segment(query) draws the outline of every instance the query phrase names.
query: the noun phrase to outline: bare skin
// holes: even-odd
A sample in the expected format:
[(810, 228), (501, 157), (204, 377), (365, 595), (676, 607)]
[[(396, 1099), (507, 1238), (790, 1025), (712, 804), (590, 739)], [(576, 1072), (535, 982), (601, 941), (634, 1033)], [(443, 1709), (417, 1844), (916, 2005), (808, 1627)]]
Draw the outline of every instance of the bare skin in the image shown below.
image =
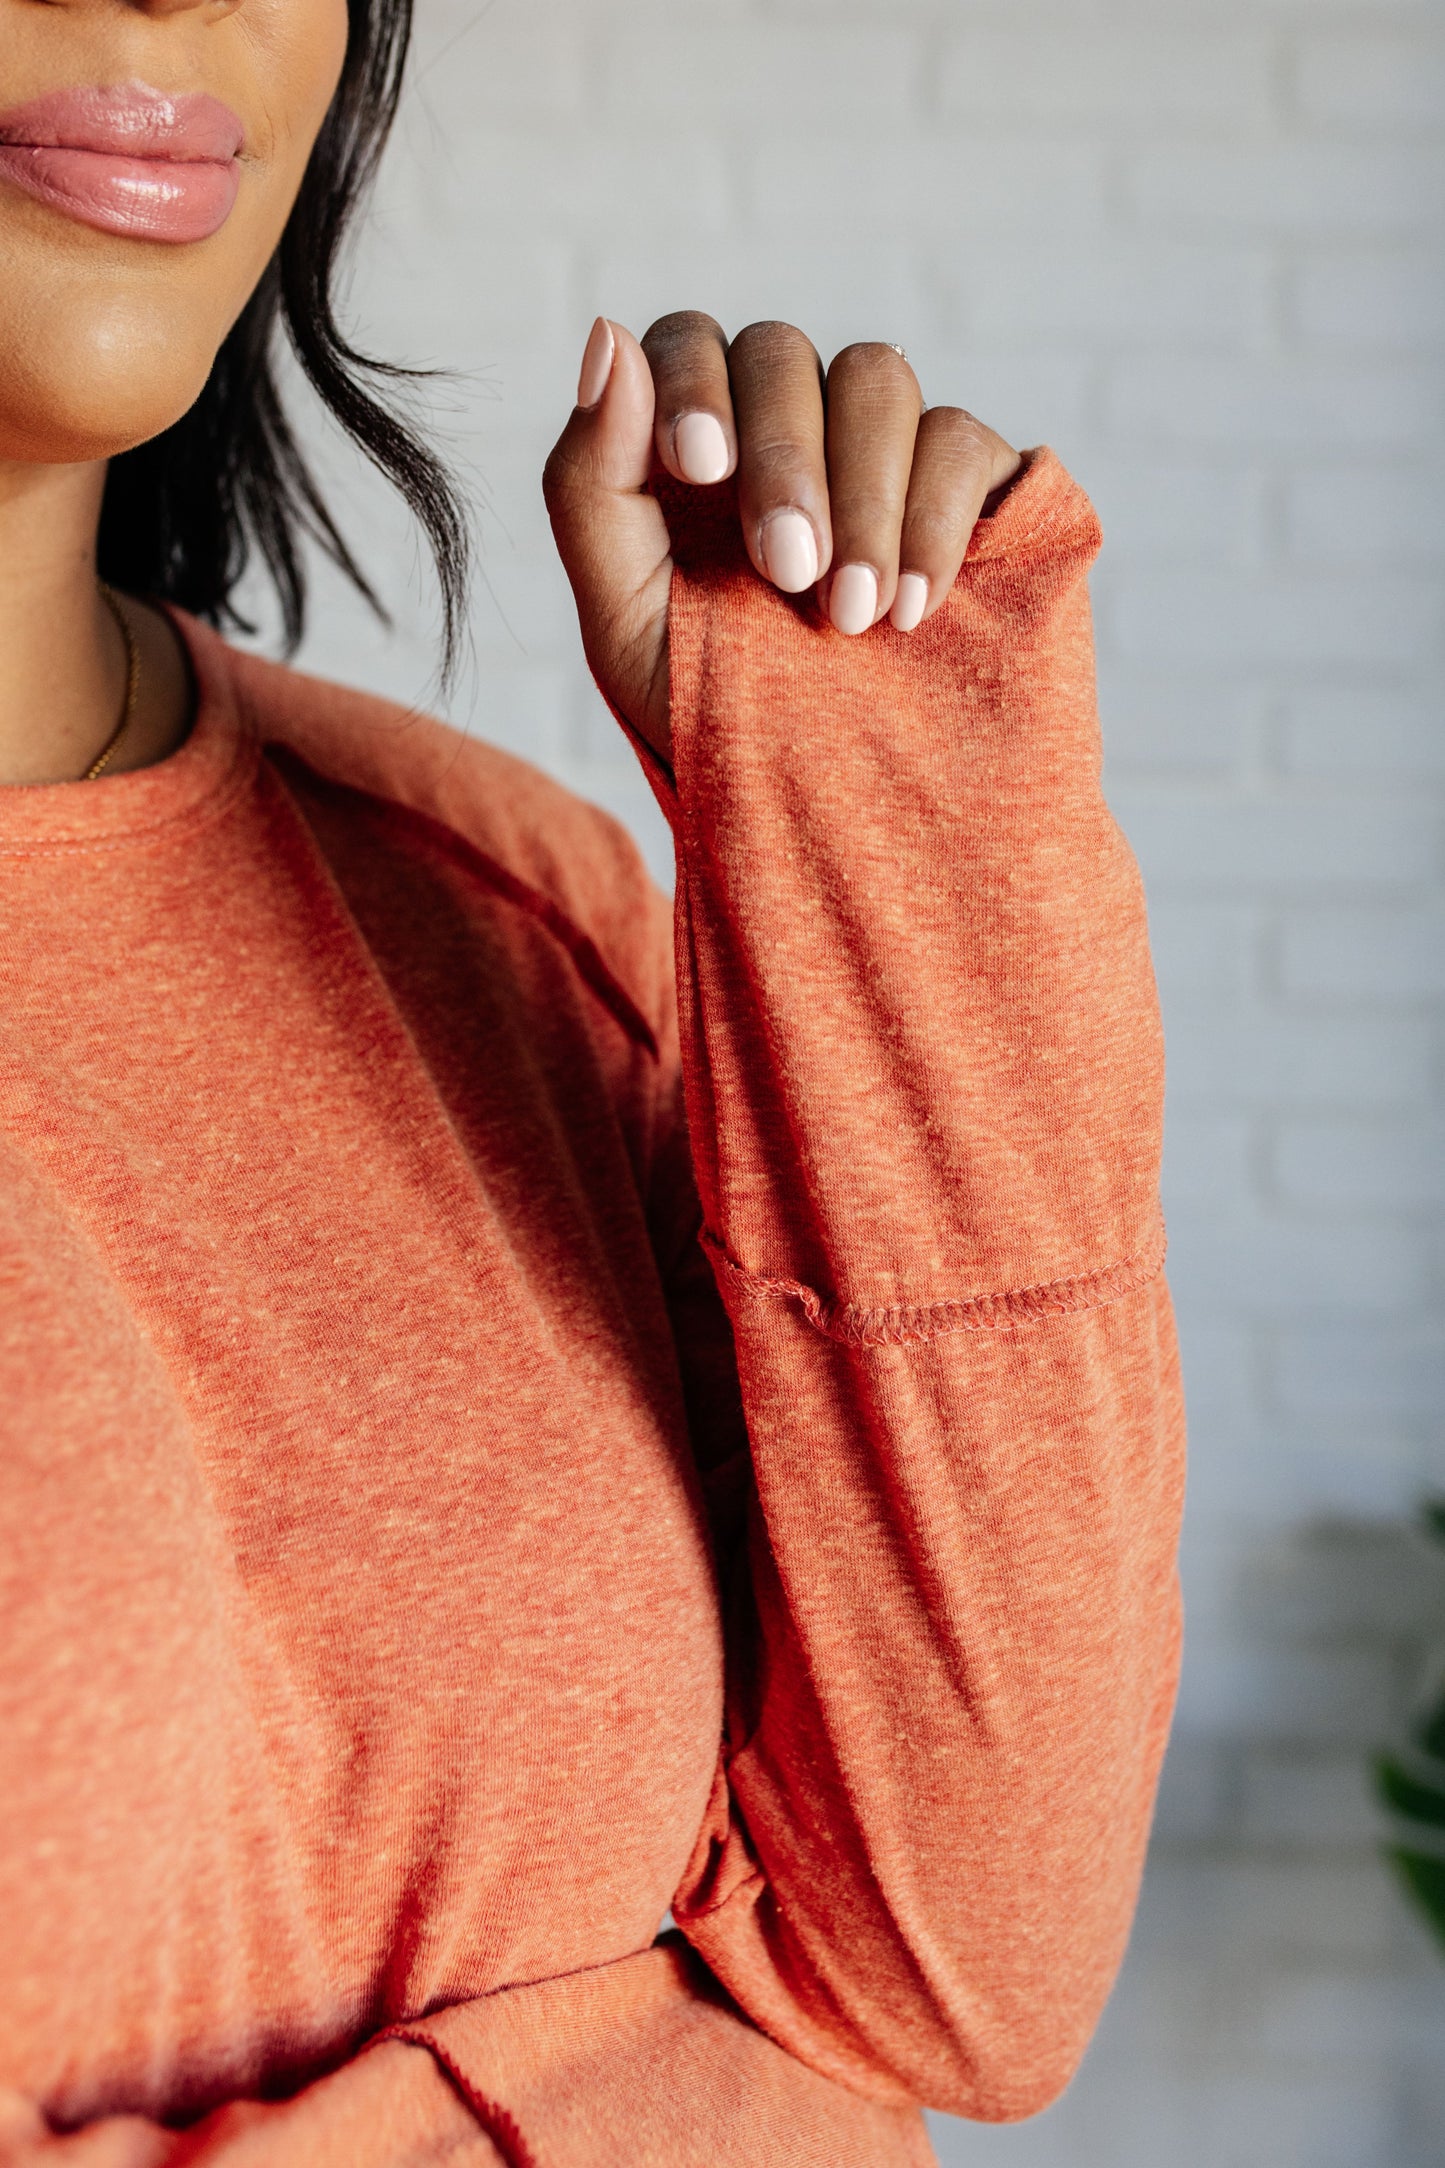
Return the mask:
[[(204, 91), (233, 107), (245, 128), (237, 206), (218, 233), (179, 245), (98, 231), (0, 181), (0, 786), (79, 778), (112, 733), (125, 686), (125, 644), (95, 588), (95, 543), (106, 460), (167, 428), (199, 395), (216, 353), (277, 245), (345, 57), (346, 0), (0, 0), (0, 113), (58, 88), (140, 81), (169, 94)], [(671, 562), (667, 524), (647, 484), (656, 467), (693, 484), (737, 474), (744, 539), (758, 575), (790, 593), (815, 587), (841, 635), (861, 636), (889, 617), (906, 632), (942, 606), (985, 502), (1019, 471), (1019, 454), (961, 409), (927, 409), (908, 361), (887, 345), (849, 347), (826, 372), (806, 335), (786, 324), (755, 324), (731, 342), (708, 316), (665, 317), (639, 342), (620, 326), (599, 323), (588, 346), (578, 404), (546, 467), (545, 492), (590, 662), (615, 703), (664, 758), (669, 755), (667, 617)], [(165, 619), (133, 597), (124, 605), (143, 656), (141, 705), (112, 773), (163, 760), (185, 737), (189, 699), (185, 668)]]
[(807, 336), (787, 323), (756, 323), (731, 342), (711, 317), (687, 313), (661, 319), (640, 344), (618, 325), (599, 326), (585, 358), (578, 405), (548, 463), (545, 488), (557, 543), (574, 591), (589, 661), (611, 699), (664, 759), (670, 755), (667, 618), (672, 562), (666, 523), (647, 485), (655, 464), (683, 483), (700, 480), (683, 458), (689, 443), (709, 443), (711, 421), (723, 453), (711, 481), (737, 475), (742, 536), (757, 574), (789, 593), (816, 586), (837, 630), (855, 637), (890, 617), (910, 630), (937, 613), (957, 577), (971, 536), (989, 497), (1018, 475), (1022, 459), (1001, 437), (958, 408), (925, 409), (920, 386), (906, 359), (891, 345), (854, 345), (840, 354), (826, 373)]
[[(142, 81), (165, 93), (206, 92), (230, 105), (245, 125), (241, 186), (233, 214), (211, 239), (181, 246), (100, 232), (0, 182), (0, 784), (60, 781), (81, 776), (114, 729), (125, 686), (125, 644), (95, 589), (95, 544), (106, 459), (168, 428), (198, 396), (222, 341), (275, 250), (341, 69), (347, 28), (345, 0), (0, 0), (0, 112), (61, 88)], [(140, 706), (113, 773), (162, 759), (186, 734), (189, 699), (185, 668), (164, 618), (134, 602), (128, 609), (143, 657)]]

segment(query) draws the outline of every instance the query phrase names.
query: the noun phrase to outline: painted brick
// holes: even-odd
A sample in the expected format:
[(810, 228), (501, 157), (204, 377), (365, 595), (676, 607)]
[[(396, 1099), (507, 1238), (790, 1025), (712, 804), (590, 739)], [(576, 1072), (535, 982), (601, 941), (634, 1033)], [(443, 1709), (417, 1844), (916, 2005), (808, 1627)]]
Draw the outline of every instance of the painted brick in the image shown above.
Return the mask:
[[(1323, 1519), (1294, 1531), (1285, 1542), (1262, 1546), (1237, 1577), (1235, 1623), (1242, 1633), (1262, 1633), (1272, 1628), (1281, 1638), (1335, 1648), (1356, 1645), (1398, 1655), (1404, 1646), (1433, 1636), (1445, 1610), (1445, 1587), (1433, 1549), (1413, 1526), (1363, 1525)], [(1399, 1690), (1392, 1695), (1383, 1719), (1390, 1722), (1405, 1706)]]
[[(1201, 1650), (1190, 1686), (1190, 1722), (1215, 1731), (1226, 1708), (1230, 1712), (1230, 1730), (1240, 1737), (1302, 1747), (1341, 1746), (1366, 1754), (1391, 1730), (1398, 1699), (1394, 1669), (1388, 1655), (1362, 1650), (1260, 1645), (1241, 1638), (1232, 1650)], [(1313, 1923), (1299, 1918), (1275, 1878), (1285, 1875), (1285, 1865), (1270, 1863), (1249, 1877), (1258, 1894), (1272, 1893), (1263, 1918), (1237, 1924), (1258, 1944), (1277, 1943), (1281, 1957), (1291, 1949), (1328, 1958), (1361, 1953), (1361, 1941), (1377, 1936), (1380, 1928), (1367, 1889), (1356, 1893), (1364, 1918), (1357, 1927), (1346, 1911), (1341, 1890), (1333, 1891)]]
[[(1426, 669), (1440, 659), (1445, 637), (1445, 592), (1439, 579), (1422, 570), (1390, 574), (1282, 573), (1267, 582), (1241, 572), (1140, 571), (1118, 577), (1111, 631), (1123, 657), (1156, 671), (1170, 665), (1183, 673), (1202, 668), (1231, 673), (1275, 667), (1298, 672), (1323, 671), (1342, 665)], [(1227, 644), (1219, 638), (1222, 624), (1230, 627)]]
[[(1397, 1421), (1376, 1410), (1364, 1426), (1356, 1413), (1340, 1419), (1318, 1414), (1301, 1420), (1276, 1403), (1222, 1428), (1195, 1420), (1189, 1512), (1198, 1526), (1213, 1532), (1240, 1557), (1271, 1534), (1280, 1539), (1311, 1518), (1335, 1516), (1353, 1520), (1407, 1517), (1415, 1508), (1422, 1481), (1419, 1423)], [(1195, 1633), (1183, 1683), (1182, 1721), (1227, 1737), (1236, 1736), (1221, 1712), (1219, 1678), (1210, 1672), (1212, 1637)], [(1275, 1627), (1267, 1621), (1253, 1630), (1260, 1649), (1270, 1649), (1283, 1641)], [(1201, 1663), (1202, 1701), (1194, 1701), (1192, 1673)], [(1292, 1658), (1286, 1648), (1281, 1659), (1287, 1667)]]
[(908, 353), (931, 405), (964, 405), (1014, 444), (1051, 444), (1068, 465), (1068, 446), (1085, 434), (1092, 383), (1090, 360), (1078, 347), (1050, 347), (1044, 343), (999, 347), (924, 336), (908, 342)]
[(1142, 240), (1079, 251), (1042, 246), (1001, 256), (971, 247), (940, 267), (938, 289), (941, 301), (959, 327), (982, 338), (1033, 336), (1080, 338), (1126, 350), (1176, 345), (1192, 348), (1264, 346), (1275, 320), (1276, 273), (1268, 252), (1256, 248), (1168, 247)]
[(754, 321), (780, 319), (802, 326), (826, 358), (858, 338), (881, 337), (918, 347), (915, 331), (931, 314), (930, 284), (916, 253), (901, 251), (881, 237), (862, 247), (829, 236), (810, 235), (791, 226), (770, 235), (743, 238), (732, 232), (663, 241), (614, 242), (589, 254), (578, 280), (583, 319), (603, 312), (634, 326), (640, 335), (660, 315), (691, 307), (715, 317), (731, 337)]
[(915, 232), (923, 203), (933, 207), (926, 226), (936, 245), (956, 247), (962, 238), (1020, 231), (1040, 235), (1100, 228), (1104, 220), (1106, 159), (1102, 145), (1039, 142), (1025, 159), (1000, 159), (995, 148), (960, 130), (917, 129), (906, 136), (848, 130), (836, 136), (784, 134), (751, 151), (746, 161), (746, 196), (752, 222), (762, 234), (777, 228), (781, 207), (823, 235), (854, 237), (883, 230), (896, 243)]
[(1417, 1301), (1428, 1267), (1428, 1246), (1421, 1232), (1389, 1223), (1314, 1223), (1273, 1212), (1232, 1208), (1223, 1196), (1207, 1206), (1177, 1198), (1171, 1212), (1171, 1272), (1181, 1304), (1186, 1297), (1220, 1313), (1234, 1304), (1247, 1305), (1252, 1313), (1270, 1319), (1298, 1319), (1318, 1310), (1337, 1318), (1355, 1313), (1378, 1319)]
[(1070, 464), (1070, 444), (1086, 437), (1093, 371), (1087, 354), (1077, 347), (1052, 348), (1041, 341), (1008, 348), (976, 343), (966, 346), (945, 336), (912, 339), (908, 350), (930, 403), (962, 405), (977, 413), (1011, 442), (1025, 446), (1049, 444)]
[(1365, 2060), (1378, 2069), (1388, 2056), (1390, 2044), (1410, 2023), (1409, 1988), (1404, 1981), (1384, 1979), (1364, 1969), (1331, 1974), (1300, 1971), (1258, 1981), (1230, 2012), (1232, 2028), (1249, 2038), (1252, 2052), (1269, 2066), (1327, 2059), (1346, 2066)]
[(1315, 239), (1331, 245), (1358, 238), (1389, 240), (1434, 230), (1445, 185), (1445, 158), (1434, 147), (1278, 140), (1261, 145), (1187, 142), (1137, 152), (1128, 160), (1127, 185), (1131, 209), (1144, 226), (1179, 236), (1226, 232), (1275, 235), (1283, 239)]
[(1367, 131), (1394, 135), (1406, 130), (1437, 131), (1445, 119), (1445, 47), (1438, 33), (1433, 36), (1334, 35), (1313, 37), (1304, 42), (1298, 61), (1294, 86), (1300, 112), (1315, 126), (1348, 133)]
[[(1193, 782), (1239, 776), (1245, 770), (1262, 726), (1267, 707), (1256, 686), (1236, 683), (1221, 685), (1193, 682), (1174, 674), (1150, 675), (1117, 659), (1100, 641), (1100, 701), (1111, 794), (1122, 799), (1131, 784), (1186, 776)], [(1112, 630), (1112, 582), (1095, 586), (1101, 601), (1101, 635)]]
[(1401, 682), (1401, 673), (1372, 673), (1341, 684), (1300, 684), (1289, 690), (1283, 703), (1285, 763), (1294, 774), (1404, 779), (1424, 783), (1445, 779), (1445, 739), (1440, 691), (1434, 673), (1420, 673), (1417, 682)]
[(1150, 441), (1197, 451), (1207, 445), (1223, 453), (1307, 454), (1331, 463), (1347, 452), (1415, 455), (1439, 444), (1445, 419), (1445, 396), (1436, 371), (1426, 364), (1287, 360), (1255, 363), (1243, 358), (1132, 356), (1110, 370), (1108, 417), (1121, 442)]
[[(1254, 1318), (1244, 1319), (1238, 1311), (1212, 1318), (1203, 1310), (1181, 1304), (1178, 1325), (1182, 1361), (1189, 1387), (1191, 1417), (1215, 1435), (1249, 1425), (1257, 1397), (1256, 1375), (1259, 1328)], [(1175, 1199), (1170, 1210), (1171, 1275), (1177, 1280), (1191, 1243), (1189, 1213), (1193, 1200)]]
[[(1319, 2057), (1305, 2078), (1271, 2073), (1240, 2082), (1227, 2108), (1219, 2099), (1211, 2100), (1208, 2139), (1214, 2160), (1248, 2161), (1272, 2168), (1358, 2168), (1361, 2161), (1387, 2162), (1393, 2155), (1398, 2117), (1386, 2068), (1359, 2074), (1331, 2069)], [(1250, 2131), (1249, 2152), (1243, 2153), (1235, 2142), (1242, 2125)]]
[(1113, 807), (1147, 870), (1164, 894), (1192, 887), (1214, 890), (1311, 891), (1316, 895), (1355, 888), (1395, 888), (1428, 880), (1437, 869), (1440, 840), (1439, 816), (1433, 807), (1399, 796), (1330, 793), (1305, 796), (1276, 791), (1242, 802), (1238, 797), (1208, 799), (1173, 781), (1129, 784), (1113, 790)]
[[(1222, 461), (1213, 447), (1200, 458), (1147, 456), (1139, 447), (1113, 456), (1093, 453), (1081, 475), (1104, 525), (1106, 578), (1116, 562), (1187, 562), (1213, 567), (1240, 563), (1258, 565), (1265, 554), (1266, 477), (1258, 466)], [(1172, 680), (1167, 683), (1170, 697), (1186, 696), (1192, 688)]]
[(1409, 566), (1445, 558), (1445, 495), (1441, 475), (1418, 463), (1397, 468), (1375, 464), (1320, 469), (1292, 478), (1287, 490), (1285, 514), (1291, 555), (1302, 564), (1358, 564), (1363, 556), (1377, 564), (1398, 563)]
[(1254, 1126), (1246, 1116), (1171, 1112), (1166, 1139), (1164, 1190), (1167, 1213), (1185, 1203), (1215, 1205), (1227, 1210), (1242, 1206), (1251, 1191), (1256, 1140)]
[(1327, 1749), (1307, 1752), (1270, 1746), (1253, 1746), (1241, 1756), (1237, 1793), (1237, 1828), (1243, 1839), (1270, 1846), (1289, 1845), (1305, 1849), (1327, 1846), (1368, 1846), (1377, 1836), (1380, 1819), (1362, 1759), (1353, 1752)]
[(429, 0), (419, 22), (407, 96), (398, 130), (404, 142), (424, 147), (435, 166), (447, 146), (467, 139), (479, 120), (529, 115), (541, 126), (565, 125), (584, 109), (587, 86), (586, 52), (562, 9), (546, 6), (526, 13), (507, 5), (479, 8), (474, 0)]
[[(1242, 30), (1149, 30), (1099, 25), (1078, 27), (1056, 14), (1047, 37), (980, 23), (947, 39), (938, 80), (943, 112), (977, 124), (1052, 131), (1062, 128), (1096, 135), (1101, 127), (1136, 126), (1152, 135), (1185, 123), (1235, 127), (1261, 123), (1270, 109), (1272, 89), (1271, 48), (1266, 37)], [(1020, 85), (1027, 91), (1021, 112)]]
[(851, 122), (874, 127), (915, 110), (921, 48), (909, 33), (838, 22), (825, 39), (807, 28), (756, 20), (739, 36), (737, 25), (695, 18), (691, 21), (669, 18), (618, 22), (600, 44), (599, 92), (604, 112), (622, 122), (702, 120), (711, 128), (745, 128), (753, 141), (769, 139), (780, 127), (800, 133), (843, 131)]
[(1259, 912), (1244, 902), (1212, 903), (1192, 896), (1186, 899), (1158, 897), (1150, 904), (1150, 924), (1156, 971), (1167, 999), (1242, 994), (1253, 983)]
[(1171, 1742), (1162, 1778), (1157, 1813), (1157, 1833), (1166, 1843), (1198, 1842), (1223, 1835), (1237, 1820), (1237, 1755), (1223, 1749), (1215, 1738), (1192, 1736), (1180, 1730)]
[[(721, 229), (734, 212), (734, 189), (726, 148), (682, 127), (631, 132), (592, 125), (542, 132), (510, 124), (474, 132), (468, 144), (466, 178), (460, 215), (479, 283), (485, 279), (486, 245), (493, 229), (515, 233), (521, 223), (530, 236), (607, 239), (645, 220), (652, 232), (684, 236)], [(430, 203), (421, 203), (415, 213), (419, 223), (433, 214)]]
[(1435, 246), (1382, 251), (1324, 250), (1301, 256), (1288, 274), (1289, 314), (1294, 335), (1306, 346), (1325, 351), (1344, 349), (1364, 351), (1419, 348), (1437, 352), (1445, 341), (1445, 271)]
[(1445, 904), (1411, 910), (1318, 909), (1310, 913), (1292, 913), (1284, 925), (1280, 959), (1280, 980), (1286, 993), (1362, 1000), (1382, 1003), (1423, 1001), (1445, 995)]
[(1282, 1200), (1309, 1208), (1372, 1209), (1403, 1214), (1426, 1212), (1445, 1204), (1445, 1116), (1370, 1122), (1341, 1119), (1290, 1119), (1282, 1124), (1272, 1152), (1273, 1179)]
[(1424, 1114), (1433, 1088), (1432, 1034), (1427, 1020), (1393, 1014), (1383, 1018), (1373, 1013), (1324, 1017), (1281, 1013), (1270, 1009), (1174, 1001), (1166, 1014), (1174, 1090), (1179, 1104), (1288, 1109), (1397, 1110)]
[(1445, 1405), (1445, 1332), (1424, 1322), (1412, 1330), (1405, 1326), (1386, 1329), (1365, 1319), (1347, 1335), (1322, 1330), (1290, 1332), (1281, 1341), (1277, 1386), (1284, 1405), (1297, 1414), (1352, 1412), (1365, 1418), (1377, 1412), (1396, 1417), (1434, 1418)]

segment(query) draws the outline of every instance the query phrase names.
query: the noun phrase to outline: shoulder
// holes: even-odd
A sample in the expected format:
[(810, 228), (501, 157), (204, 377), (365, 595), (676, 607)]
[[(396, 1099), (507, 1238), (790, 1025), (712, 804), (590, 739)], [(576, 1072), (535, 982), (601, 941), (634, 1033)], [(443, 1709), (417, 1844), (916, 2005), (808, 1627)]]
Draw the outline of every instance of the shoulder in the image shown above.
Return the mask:
[(359, 812), (390, 813), (417, 831), (441, 829), (465, 850), (479, 880), (503, 900), (542, 920), (566, 946), (591, 945), (651, 1023), (666, 992), (658, 979), (670, 979), (670, 911), (622, 824), (523, 761), (420, 712), (232, 648), (212, 633), (187, 625), (199, 662), (226, 677), (241, 723), (292, 787), (354, 798)]

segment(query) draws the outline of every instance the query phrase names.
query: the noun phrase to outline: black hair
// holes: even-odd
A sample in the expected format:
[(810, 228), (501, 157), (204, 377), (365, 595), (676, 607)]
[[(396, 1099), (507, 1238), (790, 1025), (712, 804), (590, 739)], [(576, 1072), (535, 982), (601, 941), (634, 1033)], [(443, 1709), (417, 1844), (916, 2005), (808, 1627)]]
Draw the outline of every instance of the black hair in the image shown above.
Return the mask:
[(425, 530), (441, 584), (444, 669), (455, 661), (465, 605), (469, 548), (465, 515), (442, 463), (380, 393), (419, 374), (363, 355), (349, 342), (336, 321), (333, 285), (347, 228), (369, 188), (396, 113), (412, 26), (413, 0), (348, 0), (349, 38), (341, 79), (276, 254), (221, 349), (202, 394), (189, 411), (160, 436), (110, 461), (99, 536), (99, 573), (115, 587), (172, 601), (213, 624), (245, 627), (231, 597), (254, 552), (259, 555), (277, 591), (288, 652), (304, 630), (307, 586), (300, 544), (307, 535), (337, 564), (382, 617), (384, 608), (326, 507), (283, 406), (276, 370), (277, 331), (282, 325), (304, 373), (334, 418), (401, 494)]

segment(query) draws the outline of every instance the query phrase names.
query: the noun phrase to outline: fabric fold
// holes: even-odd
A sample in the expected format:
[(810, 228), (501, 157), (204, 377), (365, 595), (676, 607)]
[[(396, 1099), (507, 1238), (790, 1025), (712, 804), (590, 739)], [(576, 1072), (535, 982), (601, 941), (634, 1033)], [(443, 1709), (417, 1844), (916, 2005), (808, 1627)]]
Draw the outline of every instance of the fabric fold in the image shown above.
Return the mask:
[(918, 2111), (864, 2099), (812, 2071), (745, 2021), (679, 1936), (629, 1959), (565, 1978), (514, 1988), (389, 2034), (432, 2050), (467, 2100), (510, 2168), (760, 2168), (931, 2168), (933, 2157)]

